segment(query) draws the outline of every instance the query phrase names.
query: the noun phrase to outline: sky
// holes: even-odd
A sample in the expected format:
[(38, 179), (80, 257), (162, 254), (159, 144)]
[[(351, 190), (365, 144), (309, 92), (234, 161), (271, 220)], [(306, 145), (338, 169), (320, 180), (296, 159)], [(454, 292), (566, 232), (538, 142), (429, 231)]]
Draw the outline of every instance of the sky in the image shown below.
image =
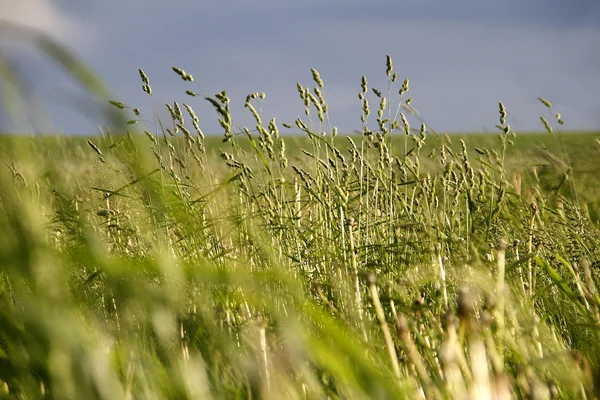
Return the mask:
[[(492, 131), (498, 122), (498, 100), (504, 103), (509, 114), (507, 121), (517, 131), (542, 130), (539, 114), (547, 112), (537, 97), (549, 99), (566, 122), (567, 129), (600, 129), (600, 3), (596, 0), (507, 0), (491, 2), (478, 0), (373, 0), (367, 1), (345, 0), (220, 0), (158, 0), (0, 0), (0, 20), (18, 23), (46, 33), (70, 48), (105, 81), (114, 99), (140, 109), (150, 121), (154, 110), (161, 119), (169, 119), (164, 103), (175, 101), (189, 103), (197, 112), (203, 132), (221, 133), (214, 110), (201, 96), (191, 98), (184, 93), (187, 88), (209, 97), (225, 89), (231, 99), (234, 124), (253, 126), (250, 114), (243, 106), (247, 93), (266, 92), (263, 121), (276, 116), (279, 123), (292, 122), (305, 111), (295, 85), (313, 86), (311, 68), (316, 68), (325, 82), (324, 94), (328, 104), (331, 123), (344, 133), (361, 128), (361, 104), (358, 98), (361, 75), (366, 75), (370, 86), (386, 92), (385, 57), (390, 54), (400, 79), (409, 78), (412, 105), (432, 128), (438, 131)], [(0, 111), (0, 129), (7, 131), (80, 134), (95, 134), (103, 123), (100, 114), (91, 112), (84, 93), (67, 75), (25, 43), (10, 39), (0, 40), (43, 106), (22, 107), (20, 119), (11, 122)], [(137, 68), (143, 68), (151, 80), (153, 98), (143, 93)], [(194, 86), (180, 80), (170, 69), (178, 65), (196, 78)], [(377, 101), (371, 93), (370, 101), (374, 108)], [(375, 126), (375, 111), (370, 122)]]

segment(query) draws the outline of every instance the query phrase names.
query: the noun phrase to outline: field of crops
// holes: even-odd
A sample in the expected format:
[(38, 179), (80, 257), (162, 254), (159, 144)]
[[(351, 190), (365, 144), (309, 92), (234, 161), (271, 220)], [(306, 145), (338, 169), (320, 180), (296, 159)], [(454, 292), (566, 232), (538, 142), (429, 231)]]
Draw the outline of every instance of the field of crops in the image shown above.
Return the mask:
[[(330, 127), (320, 74), (313, 70), (314, 88), (297, 87), (307, 112), (293, 124), (303, 135), (290, 137), (276, 121), (262, 121), (259, 93), (248, 96), (246, 106), (257, 122), (249, 129), (234, 126), (226, 92), (210, 97), (224, 134), (204, 137), (193, 109), (183, 103), (168, 104), (172, 120), (150, 125), (155, 116), (114, 101), (114, 107), (135, 116), (127, 134), (107, 131), (90, 138), (60, 136), (0, 138), (0, 322), (0, 393), (2, 398), (113, 399), (303, 398), (420, 399), (594, 398), (600, 394), (600, 191), (600, 133), (563, 133), (550, 103), (541, 98), (540, 111), (548, 114), (546, 133), (516, 134), (506, 122), (506, 111), (500, 103), (498, 133), (471, 135), (449, 135), (409, 125), (408, 81), (398, 83), (389, 58), (386, 70), (393, 98), (370, 89), (365, 78), (359, 96), (363, 104), (364, 134), (347, 136)], [(151, 96), (150, 82), (140, 70), (145, 90)], [(174, 69), (185, 80), (190, 76)]]

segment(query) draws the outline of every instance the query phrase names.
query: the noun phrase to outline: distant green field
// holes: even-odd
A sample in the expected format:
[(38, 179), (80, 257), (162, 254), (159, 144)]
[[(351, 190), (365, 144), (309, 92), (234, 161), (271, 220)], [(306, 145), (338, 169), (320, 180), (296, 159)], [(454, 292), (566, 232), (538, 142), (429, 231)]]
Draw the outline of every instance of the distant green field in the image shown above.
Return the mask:
[[(539, 133), (518, 133), (511, 139), (514, 144), (510, 145), (506, 152), (505, 167), (508, 173), (513, 174), (517, 172), (522, 176), (523, 184), (529, 184), (534, 172), (543, 177), (543, 188), (552, 193), (562, 179), (561, 173), (571, 168), (568, 178), (573, 179), (577, 186), (578, 195), (588, 208), (592, 219), (596, 221), (600, 218), (600, 181), (597, 177), (600, 172), (600, 164), (596, 161), (600, 154), (600, 132), (567, 132), (559, 134)], [(69, 136), (41, 136), (32, 141), (29, 137), (17, 136), (0, 136), (0, 154), (4, 160), (15, 156), (15, 149), (24, 145), (36, 151), (40, 158), (47, 157), (52, 160), (67, 160), (85, 154), (88, 150), (87, 137)], [(497, 147), (500, 134), (486, 133), (476, 133), (462, 134), (453, 133), (446, 136), (450, 139), (449, 148), (456, 152), (460, 151), (460, 139), (464, 140), (474, 159), (482, 164), (484, 157), (477, 150)], [(442, 142), (440, 136), (430, 134), (420, 151), (421, 166), (428, 172), (438, 172), (443, 168), (439, 162), (439, 147)], [(305, 162), (302, 149), (310, 151), (312, 147), (311, 139), (306, 135), (285, 135), (287, 155), (292, 162), (301, 163)], [(211, 159), (217, 159), (220, 152), (228, 149), (231, 145), (223, 143), (221, 135), (208, 135), (204, 141), (206, 149)], [(335, 140), (335, 144), (346, 153), (349, 147), (347, 136), (359, 145), (364, 138), (359, 135), (339, 135)], [(403, 156), (405, 151), (405, 136), (401, 134), (393, 134), (391, 145), (396, 156)], [(112, 140), (106, 134), (103, 140), (109, 143), (118, 143), (124, 139), (116, 134)], [(245, 152), (251, 150), (248, 142), (242, 138), (239, 142), (240, 149)], [(407, 151), (414, 151), (416, 146), (414, 140), (406, 139)], [(571, 197), (567, 185), (560, 188), (558, 192)], [(183, 143), (183, 139), (172, 138), (174, 143)]]

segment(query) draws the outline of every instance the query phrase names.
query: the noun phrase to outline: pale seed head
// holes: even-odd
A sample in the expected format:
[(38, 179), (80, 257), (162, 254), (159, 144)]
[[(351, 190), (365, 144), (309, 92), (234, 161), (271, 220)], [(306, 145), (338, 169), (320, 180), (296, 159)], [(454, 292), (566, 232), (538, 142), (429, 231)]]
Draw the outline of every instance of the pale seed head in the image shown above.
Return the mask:
[(311, 68), (311, 71), (313, 76), (313, 80), (322, 88), (324, 87), (324, 85), (319, 73), (318, 72), (315, 68)]
[(392, 63), (392, 59), (390, 55), (386, 55), (386, 75), (389, 77), (392, 71), (393, 67)]
[(542, 104), (548, 108), (550, 108), (552, 107), (552, 103), (546, 99), (542, 97), (538, 97), (538, 99)]
[(546, 129), (549, 133), (553, 133), (553, 130), (546, 118), (544, 116), (540, 116), (540, 119), (544, 125)]

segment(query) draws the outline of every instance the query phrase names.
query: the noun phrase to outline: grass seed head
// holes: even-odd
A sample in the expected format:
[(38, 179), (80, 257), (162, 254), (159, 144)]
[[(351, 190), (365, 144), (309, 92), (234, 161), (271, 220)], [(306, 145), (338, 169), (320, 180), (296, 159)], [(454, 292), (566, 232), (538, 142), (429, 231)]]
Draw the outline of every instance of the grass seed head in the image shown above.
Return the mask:
[(426, 127), (425, 123), (422, 123), (421, 126), (420, 131), (420, 135), (422, 139), (425, 139), (426, 137)]
[(143, 83), (147, 85), (149, 85), (149, 79), (143, 70), (140, 68), (138, 71)]
[(116, 101), (110, 100), (109, 99), (109, 103), (117, 108), (122, 109), (124, 109), (126, 107), (124, 103)]
[(501, 126), (505, 124), (505, 119), (507, 115), (505, 107), (501, 101), (499, 103), (500, 122)]
[(183, 104), (193, 121), (198, 122), (198, 119), (194, 111), (191, 106), (185, 103)]
[(446, 150), (446, 146), (443, 144), (442, 143), (440, 150), (440, 160), (442, 165), (445, 165), (447, 159)]
[(410, 135), (410, 125), (407, 119), (404, 114), (405, 113), (400, 113), (400, 117), (402, 121), (404, 126), (404, 130), (406, 135)]
[(174, 66), (173, 65), (172, 70), (178, 75), (185, 81), (193, 82), (194, 80), (192, 76), (192, 75), (186, 73), (183, 69)]
[(387, 101), (386, 97), (382, 97), (380, 103), (378, 114), (380, 118), (382, 117), (387, 105)]
[(298, 81), (297, 84), (297, 90), (302, 100), (304, 100), (304, 90), (302, 86)]
[(256, 109), (251, 103), (246, 103), (245, 107), (249, 109), (253, 115), (257, 123), (257, 124), (262, 125), (262, 121), (261, 118)]
[(276, 139), (279, 138), (279, 132), (276, 123), (276, 119), (274, 118), (272, 118), (269, 123), (268, 127), (270, 132)]
[(328, 106), (326, 102), (325, 101), (322, 91), (317, 87), (315, 87), (314, 90), (315, 94), (317, 97), (322, 107), (324, 112), (327, 112)]
[(146, 130), (144, 132), (145, 134), (148, 138), (153, 144), (158, 145), (158, 143), (156, 139), (153, 134)]
[(138, 71), (141, 79), (143, 83), (142, 87), (143, 91), (150, 95), (152, 94), (152, 90), (151, 87), (149, 83), (149, 79), (143, 70), (140, 68)]
[(176, 102), (174, 102), (173, 110), (174, 110), (175, 119), (181, 122), (182, 123), (184, 123), (183, 116), (182, 112), (178, 103)]
[(102, 155), (102, 153), (98, 147), (90, 140), (87, 140), (88, 145), (99, 155)]
[(311, 71), (313, 76), (313, 80), (318, 84), (320, 88), (324, 88), (324, 84), (321, 78), (319, 73), (315, 68), (311, 68)]
[(279, 144), (279, 156), (280, 164), (283, 169), (286, 169), (288, 165), (288, 160), (286, 156), (286, 147), (283, 138), (281, 138)]
[(193, 143), (194, 139), (189, 131), (186, 127), (179, 123), (178, 122), (177, 126), (182, 132), (183, 133), (185, 138)]
[(406, 78), (403, 83), (401, 88), (399, 92), (400, 96), (401, 96), (405, 93), (409, 91), (409, 80), (410, 79)]
[(540, 119), (546, 129), (549, 133), (553, 133), (553, 130), (546, 118), (544, 116), (540, 116)]
[(170, 104), (167, 103), (165, 104), (170, 114), (173, 121), (177, 120), (177, 116), (174, 110)]
[(205, 137), (197, 121), (193, 121), (193, 125), (198, 135), (199, 139), (200, 140), (204, 140)]
[(393, 69), (392, 59), (390, 55), (386, 55), (386, 74), (388, 77), (390, 76)]
[(545, 106), (550, 109), (551, 107), (552, 109), (552, 103), (546, 99), (542, 97), (538, 97), (538, 100)]
[(462, 153), (464, 158), (466, 159), (468, 154), (467, 151), (467, 149), (465, 141), (463, 139), (459, 139), (459, 140), (461, 147)]
[(368, 99), (364, 98), (363, 103), (363, 112), (365, 116), (369, 116), (370, 112), (369, 106)]

